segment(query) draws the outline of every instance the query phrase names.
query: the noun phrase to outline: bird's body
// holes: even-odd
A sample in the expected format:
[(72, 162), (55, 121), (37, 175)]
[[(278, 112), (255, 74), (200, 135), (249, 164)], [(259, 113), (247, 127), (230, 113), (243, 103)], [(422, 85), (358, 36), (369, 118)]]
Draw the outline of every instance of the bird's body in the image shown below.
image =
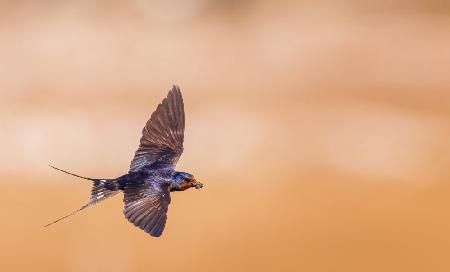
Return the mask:
[(182, 191), (192, 187), (199, 189), (203, 187), (191, 174), (184, 172), (177, 172), (174, 168), (183, 151), (184, 129), (184, 105), (179, 87), (174, 86), (167, 96), (152, 115), (143, 129), (139, 147), (131, 163), (129, 172), (117, 178), (111, 179), (96, 179), (79, 176), (52, 166), (53, 168), (80, 178), (90, 180), (94, 182), (92, 189), (90, 201), (78, 210), (45, 226), (48, 226), (103, 200), (113, 196), (122, 191), (124, 195), (124, 215), (133, 224), (156, 238), (162, 234), (166, 222), (168, 206), (171, 200), (169, 192)]

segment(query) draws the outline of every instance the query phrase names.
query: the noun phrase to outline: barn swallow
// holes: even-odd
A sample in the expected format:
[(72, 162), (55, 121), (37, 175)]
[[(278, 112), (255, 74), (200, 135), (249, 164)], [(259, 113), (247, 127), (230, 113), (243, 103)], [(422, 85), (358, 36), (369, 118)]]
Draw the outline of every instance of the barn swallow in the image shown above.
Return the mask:
[(192, 174), (185, 172), (179, 172), (174, 169), (183, 151), (185, 120), (184, 105), (182, 95), (178, 86), (173, 86), (164, 100), (160, 103), (143, 128), (139, 146), (131, 163), (128, 173), (117, 178), (109, 179), (99, 179), (80, 176), (50, 165), (53, 168), (64, 173), (93, 182), (90, 201), (79, 209), (46, 225), (46, 227), (58, 222), (80, 211), (115, 195), (120, 192), (124, 192), (124, 208), (123, 212), (128, 221), (154, 237), (159, 237), (163, 232), (166, 223), (168, 207), (171, 201), (170, 193), (176, 191), (183, 191), (193, 187), (197, 189), (203, 188), (203, 184), (197, 181)]

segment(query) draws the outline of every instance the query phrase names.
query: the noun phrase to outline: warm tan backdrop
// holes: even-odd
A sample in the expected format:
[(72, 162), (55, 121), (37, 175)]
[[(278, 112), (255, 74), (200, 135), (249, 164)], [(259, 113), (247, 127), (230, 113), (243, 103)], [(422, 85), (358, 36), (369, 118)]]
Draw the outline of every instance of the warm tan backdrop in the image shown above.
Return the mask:
[[(40, 1), (0, 1), (0, 182), (1, 188), (0, 271), (205, 271), (450, 271), (450, 4), (445, 1), (225, 1), (221, 0), (133, 1)], [(90, 184), (50, 169), (49, 163), (89, 176), (112, 177), (125, 173), (138, 143), (141, 128), (159, 102), (175, 82), (181, 86), (185, 99), (187, 120), (185, 152), (177, 168), (194, 173), (206, 185), (203, 190), (173, 194), (165, 235), (155, 240), (123, 219), (121, 197), (117, 197), (47, 229), (41, 228), (44, 224), (84, 204), (88, 199)]]

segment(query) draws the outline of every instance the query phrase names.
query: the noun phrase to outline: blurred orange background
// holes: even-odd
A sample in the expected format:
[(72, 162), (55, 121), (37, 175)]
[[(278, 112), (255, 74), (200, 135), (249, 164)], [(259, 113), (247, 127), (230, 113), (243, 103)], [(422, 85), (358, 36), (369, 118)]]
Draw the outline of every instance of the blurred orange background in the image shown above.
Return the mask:
[[(0, 262), (2, 271), (386, 271), (450, 271), (450, 5), (448, 1), (328, 1), (231, 1), (218, 0), (52, 1), (0, 1), (0, 47), (1, 193)], [(165, 232), (161, 238), (153, 238), (131, 225), (123, 218), (121, 197), (115, 197), (47, 229), (42, 225), (81, 206), (89, 199), (90, 184), (50, 169), (48, 163), (88, 176), (106, 178), (115, 177), (127, 172), (144, 123), (174, 83), (180, 85), (184, 96), (186, 112), (185, 151), (176, 169), (193, 173), (206, 186), (200, 191), (193, 190), (173, 194)]]

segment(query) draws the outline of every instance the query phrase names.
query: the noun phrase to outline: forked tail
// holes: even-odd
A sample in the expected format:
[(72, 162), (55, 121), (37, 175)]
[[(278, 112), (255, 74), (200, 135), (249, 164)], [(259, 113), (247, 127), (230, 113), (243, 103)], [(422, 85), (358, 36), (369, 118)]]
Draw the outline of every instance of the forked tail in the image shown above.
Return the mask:
[(91, 206), (97, 204), (97, 203), (117, 194), (120, 190), (116, 179), (97, 179), (85, 177), (75, 174), (69, 172), (58, 168), (51, 165), (48, 165), (54, 169), (73, 176), (84, 179), (88, 180), (93, 181), (93, 186), (91, 192), (91, 197), (89, 202), (80, 208), (54, 221), (53, 221), (43, 227), (47, 227), (69, 217), (81, 211), (86, 208)]
[(66, 215), (51, 222), (43, 226), (46, 227), (47, 227), (58, 222), (67, 218), (73, 215), (90, 206), (89, 203), (83, 206), (79, 209), (72, 212)]
[(101, 179), (97, 179), (85, 177), (72, 173), (69, 172), (62, 169), (60, 169), (52, 165), (49, 165), (50, 167), (54, 169), (70, 175), (80, 178), (93, 181), (97, 181)]

